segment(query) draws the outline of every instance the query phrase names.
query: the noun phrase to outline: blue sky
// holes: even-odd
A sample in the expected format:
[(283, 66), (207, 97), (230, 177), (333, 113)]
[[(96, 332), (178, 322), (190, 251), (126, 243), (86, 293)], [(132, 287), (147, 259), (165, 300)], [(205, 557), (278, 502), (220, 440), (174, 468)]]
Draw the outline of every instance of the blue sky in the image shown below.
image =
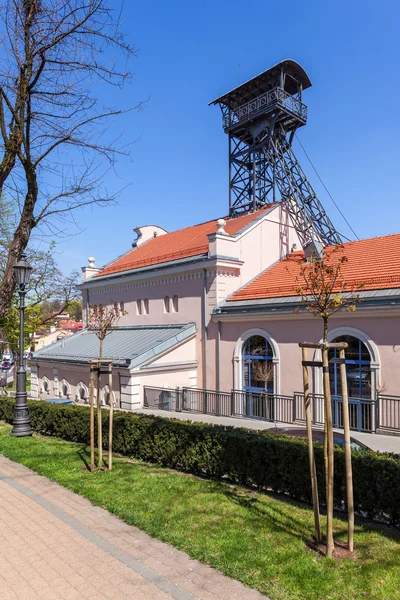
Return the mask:
[[(310, 76), (313, 86), (303, 94), (309, 109), (308, 124), (297, 133), (327, 187), (360, 238), (400, 232), (399, 173), (399, 110), (400, 94), (398, 26), (400, 18), (400, 5), (397, 1), (341, 0), (322, 2), (315, 0), (287, 0), (281, 3), (271, 2), (246, 3), (238, 0), (153, 0), (148, 2), (125, 2), (125, 28), (129, 41), (137, 46), (138, 54), (131, 64), (135, 79), (121, 92), (106, 92), (105, 102), (128, 105), (149, 99), (143, 112), (129, 114), (116, 124), (127, 140), (136, 140), (132, 147), (131, 160), (121, 160), (109, 182), (109, 189), (125, 188), (116, 207), (84, 209), (76, 214), (77, 219), (84, 232), (59, 246), (59, 264), (66, 271), (85, 265), (92, 254), (100, 266), (127, 250), (135, 237), (133, 227), (145, 224), (156, 224), (171, 230), (225, 215), (228, 208), (228, 140), (222, 129), (220, 108), (207, 106), (209, 101), (285, 58), (291, 58), (299, 62)], [(296, 146), (295, 151), (327, 211), (339, 231), (351, 238), (351, 233), (322, 187), (300, 148)]]

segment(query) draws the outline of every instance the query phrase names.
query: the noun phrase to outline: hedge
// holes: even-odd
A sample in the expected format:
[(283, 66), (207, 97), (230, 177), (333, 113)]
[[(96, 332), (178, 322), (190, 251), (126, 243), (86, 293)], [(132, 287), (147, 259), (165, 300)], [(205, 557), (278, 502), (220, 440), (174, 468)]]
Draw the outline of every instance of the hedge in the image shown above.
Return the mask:
[[(309, 503), (311, 499), (307, 444), (306, 440), (224, 426), (206, 424), (116, 411), (114, 415), (114, 451), (120, 454), (218, 479), (224, 478), (242, 484), (286, 494), (295, 499)], [(353, 452), (353, 464), (355, 507), (357, 512), (367, 517), (386, 521), (393, 525), (400, 525), (400, 456), (381, 454), (370, 451)], [(87, 444), (89, 440), (89, 407), (55, 405), (38, 401), (30, 401), (29, 408), (32, 427), (40, 434), (57, 436), (65, 440)], [(344, 451), (338, 447), (335, 451), (335, 506), (343, 509), (345, 501), (345, 474)], [(321, 501), (324, 502), (323, 467), (323, 450), (321, 444), (316, 444), (315, 449)], [(11, 423), (13, 418), (14, 400), (0, 397), (0, 419)], [(105, 443), (108, 438), (108, 412), (103, 410), (103, 432)]]

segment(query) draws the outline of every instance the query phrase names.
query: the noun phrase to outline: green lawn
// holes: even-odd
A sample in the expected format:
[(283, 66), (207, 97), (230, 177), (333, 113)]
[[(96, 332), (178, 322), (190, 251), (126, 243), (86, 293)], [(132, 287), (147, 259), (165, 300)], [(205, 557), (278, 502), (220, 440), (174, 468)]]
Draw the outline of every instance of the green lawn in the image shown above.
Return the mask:
[[(27, 374), (26, 386), (26, 390), (29, 391), (31, 391), (31, 378), (30, 374)], [(7, 384), (6, 388), (8, 392), (11, 391), (16, 391), (16, 388), (14, 387), (12, 382), (11, 382)]]
[[(9, 436), (10, 426), (0, 424), (0, 453), (23, 464), (78, 493), (152, 535), (173, 545), (194, 557), (213, 566), (276, 600), (319, 600), (398, 599), (400, 586), (400, 533), (374, 524), (357, 524), (355, 540), (358, 555), (353, 559), (330, 560), (317, 556), (305, 547), (305, 541), (313, 536), (313, 515), (308, 507), (270, 495), (258, 493), (224, 483), (205, 480), (153, 465), (116, 458), (113, 472), (90, 473), (82, 467), (88, 459), (87, 447), (52, 438), (14, 438)], [(346, 522), (335, 519), (336, 538), (346, 538)]]

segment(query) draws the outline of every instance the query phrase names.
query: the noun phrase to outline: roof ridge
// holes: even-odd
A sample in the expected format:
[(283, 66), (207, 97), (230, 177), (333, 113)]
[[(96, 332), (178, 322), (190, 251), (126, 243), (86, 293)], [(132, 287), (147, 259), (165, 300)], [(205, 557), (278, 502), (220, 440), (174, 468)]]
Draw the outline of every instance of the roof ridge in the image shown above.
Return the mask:
[[(113, 276), (145, 266), (157, 265), (176, 259), (195, 256), (208, 253), (209, 247), (209, 234), (217, 231), (217, 218), (192, 225), (163, 234), (140, 245), (125, 254), (111, 261), (94, 276), (96, 278), (108, 275)], [(274, 203), (269, 203), (255, 211), (245, 213), (232, 218), (226, 217), (227, 225), (227, 232), (231, 237), (242, 233), (251, 225), (261, 219), (269, 212)]]

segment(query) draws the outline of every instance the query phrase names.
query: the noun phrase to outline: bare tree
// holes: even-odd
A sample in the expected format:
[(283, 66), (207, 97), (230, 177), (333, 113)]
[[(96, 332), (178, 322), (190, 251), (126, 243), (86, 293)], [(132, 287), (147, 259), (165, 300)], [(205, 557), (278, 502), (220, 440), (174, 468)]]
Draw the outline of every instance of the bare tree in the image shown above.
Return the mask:
[[(128, 314), (127, 311), (121, 310), (120, 305), (116, 302), (110, 301), (110, 305), (101, 304), (97, 305), (89, 305), (88, 310), (88, 329), (93, 331), (98, 338), (100, 343), (99, 352), (99, 357), (97, 367), (97, 413), (98, 435), (98, 468), (102, 468), (102, 428), (101, 405), (101, 366), (103, 359), (103, 345), (106, 337), (118, 323), (121, 316)], [(93, 400), (94, 392), (94, 386), (93, 367), (91, 367), (90, 388), (91, 449), (91, 467), (92, 471), (94, 467), (94, 404)], [(109, 469), (111, 469), (112, 463), (112, 433), (113, 417), (112, 394), (112, 362), (109, 366), (109, 398), (110, 404), (109, 427)]]
[[(346, 268), (348, 259), (344, 252), (343, 246), (338, 245), (332, 248), (325, 249), (323, 256), (313, 255), (308, 261), (304, 258), (300, 258), (301, 264), (301, 276), (297, 281), (296, 291), (302, 298), (307, 310), (317, 317), (323, 318), (322, 359), (323, 371), (324, 413), (324, 459), (326, 490), (327, 516), (327, 531), (326, 552), (327, 556), (332, 556), (334, 546), (333, 533), (333, 493), (334, 471), (333, 426), (330, 389), (328, 351), (328, 326), (330, 317), (339, 312), (356, 310), (356, 303), (360, 300), (358, 292), (365, 286), (364, 282), (351, 280), (347, 277)], [(349, 471), (348, 459), (351, 461), (351, 456), (346, 458), (346, 470)]]
[(118, 156), (129, 153), (125, 144), (110, 131), (113, 119), (133, 108), (104, 107), (94, 92), (101, 93), (106, 84), (121, 87), (130, 77), (127, 60), (134, 55), (134, 48), (127, 43), (121, 30), (121, 16), (111, 8), (108, 0), (3, 0), (0, 4), (0, 25), (2, 32), (0, 39), (0, 196), (9, 197), (19, 203), (19, 214), (7, 254), (4, 271), (0, 284), (0, 319), (6, 311), (14, 290), (13, 267), (27, 246), (33, 229), (43, 227), (59, 232), (75, 219), (70, 211), (91, 204), (104, 204), (116, 198), (105, 189), (104, 178), (107, 172), (104, 162), (112, 169)]
[(273, 380), (273, 376), (274, 372), (273, 368), (273, 364), (266, 361), (260, 361), (255, 365), (253, 376), (255, 380), (264, 383), (265, 390), (267, 390), (268, 383)]

